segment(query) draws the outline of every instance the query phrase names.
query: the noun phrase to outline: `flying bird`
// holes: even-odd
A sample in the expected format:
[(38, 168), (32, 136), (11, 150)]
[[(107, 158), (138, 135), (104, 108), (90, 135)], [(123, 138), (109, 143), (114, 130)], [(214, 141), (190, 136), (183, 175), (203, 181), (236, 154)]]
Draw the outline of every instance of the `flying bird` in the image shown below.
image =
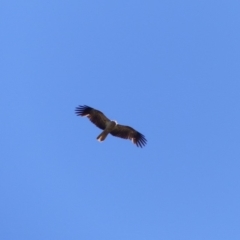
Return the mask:
[(85, 105), (81, 106), (79, 105), (75, 110), (76, 115), (84, 117), (84, 116), (88, 117), (90, 121), (98, 127), (103, 130), (99, 136), (97, 138), (98, 141), (104, 141), (107, 136), (109, 133), (114, 136), (122, 138), (131, 140), (137, 147), (141, 147), (142, 148), (147, 142), (145, 136), (131, 127), (118, 124), (116, 121), (112, 121), (105, 116), (102, 112), (98, 110)]

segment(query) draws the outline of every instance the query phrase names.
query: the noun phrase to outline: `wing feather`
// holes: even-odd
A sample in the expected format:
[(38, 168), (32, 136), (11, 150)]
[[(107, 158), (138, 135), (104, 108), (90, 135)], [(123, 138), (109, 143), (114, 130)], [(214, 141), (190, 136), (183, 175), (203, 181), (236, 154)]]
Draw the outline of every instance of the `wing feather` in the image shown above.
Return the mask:
[(100, 111), (85, 105), (83, 106), (78, 105), (80, 106), (76, 107), (75, 112), (77, 116), (87, 116), (91, 122), (95, 124), (98, 127), (103, 130), (106, 128), (106, 125), (110, 120)]
[(112, 134), (114, 136), (126, 139), (130, 139), (133, 143), (137, 145), (137, 147), (141, 147), (141, 148), (146, 145), (147, 141), (144, 135), (132, 128), (131, 127), (118, 124), (118, 126), (117, 124), (113, 130), (110, 134)]

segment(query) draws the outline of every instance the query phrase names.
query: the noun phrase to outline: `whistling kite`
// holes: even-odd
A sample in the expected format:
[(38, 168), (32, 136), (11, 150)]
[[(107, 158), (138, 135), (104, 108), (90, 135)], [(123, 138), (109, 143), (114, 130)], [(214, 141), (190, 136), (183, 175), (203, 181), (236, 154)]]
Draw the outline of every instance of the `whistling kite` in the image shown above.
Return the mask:
[(91, 122), (95, 124), (98, 127), (104, 131), (97, 137), (98, 142), (99, 141), (104, 141), (107, 136), (109, 133), (114, 136), (126, 139), (129, 139), (135, 144), (139, 147), (143, 147), (147, 142), (147, 141), (143, 135), (134, 129), (128, 126), (124, 126), (116, 123), (116, 121), (112, 121), (107, 118), (102, 112), (88, 106), (85, 105), (83, 106), (76, 107), (75, 113), (79, 116), (87, 116)]

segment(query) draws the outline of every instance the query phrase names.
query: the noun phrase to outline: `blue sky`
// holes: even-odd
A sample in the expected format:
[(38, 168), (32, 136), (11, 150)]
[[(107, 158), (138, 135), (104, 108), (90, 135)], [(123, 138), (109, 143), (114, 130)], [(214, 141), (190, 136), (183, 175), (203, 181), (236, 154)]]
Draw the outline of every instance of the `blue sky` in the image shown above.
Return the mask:
[[(240, 46), (240, 27), (239, 1), (108, 1), (21, 1), (2, 1), (0, 6), (1, 41), (0, 52), (0, 110), (1, 121), (0, 154), (0, 239), (5, 240), (51, 239), (146, 240), (164, 239), (195, 240), (209, 239), (213, 240), (240, 239), (240, 152), (239, 148), (240, 128)], [(85, 118), (76, 117), (74, 107), (85, 104), (102, 111), (111, 119), (116, 120), (121, 124), (132, 126), (146, 136), (148, 143), (142, 150), (128, 141), (110, 136), (102, 144), (95, 140), (101, 131)]]

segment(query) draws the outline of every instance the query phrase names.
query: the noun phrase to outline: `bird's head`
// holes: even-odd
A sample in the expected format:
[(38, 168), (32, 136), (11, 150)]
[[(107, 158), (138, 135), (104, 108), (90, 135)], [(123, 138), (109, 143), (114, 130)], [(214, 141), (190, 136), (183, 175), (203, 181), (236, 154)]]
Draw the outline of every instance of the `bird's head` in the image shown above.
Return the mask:
[(113, 125), (117, 125), (117, 121), (115, 120), (110, 121), (115, 124)]

